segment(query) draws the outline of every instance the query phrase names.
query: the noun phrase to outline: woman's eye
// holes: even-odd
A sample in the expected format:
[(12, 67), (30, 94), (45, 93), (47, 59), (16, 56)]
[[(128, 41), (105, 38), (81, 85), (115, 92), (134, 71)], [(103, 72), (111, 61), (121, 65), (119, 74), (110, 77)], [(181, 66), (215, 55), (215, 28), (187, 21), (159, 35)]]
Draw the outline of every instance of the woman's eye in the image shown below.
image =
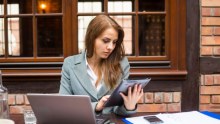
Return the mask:
[(104, 44), (105, 43), (108, 43), (109, 41), (110, 40), (103, 39)]

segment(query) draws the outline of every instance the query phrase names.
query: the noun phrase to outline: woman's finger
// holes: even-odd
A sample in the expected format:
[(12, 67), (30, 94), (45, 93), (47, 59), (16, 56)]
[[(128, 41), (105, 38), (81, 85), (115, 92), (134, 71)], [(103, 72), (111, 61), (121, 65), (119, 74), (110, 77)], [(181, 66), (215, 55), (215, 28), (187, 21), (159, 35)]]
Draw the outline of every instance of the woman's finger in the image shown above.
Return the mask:
[(131, 89), (131, 87), (129, 87), (128, 90), (128, 98), (130, 99), (132, 94)]

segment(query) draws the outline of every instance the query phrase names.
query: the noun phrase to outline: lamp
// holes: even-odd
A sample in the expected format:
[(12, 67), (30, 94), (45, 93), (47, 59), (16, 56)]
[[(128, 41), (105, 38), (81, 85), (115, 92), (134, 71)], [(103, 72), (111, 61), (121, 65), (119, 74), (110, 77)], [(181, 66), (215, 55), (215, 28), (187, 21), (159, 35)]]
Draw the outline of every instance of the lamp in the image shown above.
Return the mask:
[(46, 13), (46, 11), (47, 5), (45, 1), (43, 2), (41, 2), (40, 5), (40, 10), (42, 10), (42, 13)]

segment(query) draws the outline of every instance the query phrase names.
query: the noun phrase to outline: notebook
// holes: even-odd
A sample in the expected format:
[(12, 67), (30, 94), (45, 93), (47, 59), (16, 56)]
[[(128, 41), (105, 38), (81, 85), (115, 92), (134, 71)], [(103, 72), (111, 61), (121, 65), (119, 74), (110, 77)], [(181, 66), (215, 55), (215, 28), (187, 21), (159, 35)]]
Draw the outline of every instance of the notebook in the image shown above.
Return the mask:
[(92, 109), (91, 102), (89, 96), (83, 95), (70, 95), (50, 94), (27, 94), (27, 97), (29, 101), (35, 115), (37, 119), (37, 123), (42, 124), (100, 124), (107, 123), (110, 119), (99, 116), (99, 118), (96, 117), (95, 114)]

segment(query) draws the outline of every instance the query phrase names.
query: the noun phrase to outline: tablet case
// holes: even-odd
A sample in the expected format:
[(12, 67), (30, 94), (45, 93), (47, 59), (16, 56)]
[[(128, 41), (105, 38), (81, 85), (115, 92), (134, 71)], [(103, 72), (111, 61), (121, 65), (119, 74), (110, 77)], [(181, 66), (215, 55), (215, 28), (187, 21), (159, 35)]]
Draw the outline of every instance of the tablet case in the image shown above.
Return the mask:
[(127, 95), (128, 89), (128, 87), (132, 87), (136, 84), (140, 84), (142, 85), (142, 89), (143, 88), (148, 84), (151, 79), (149, 78), (145, 78), (147, 79), (132, 80), (126, 79), (128, 80), (122, 80), (122, 81), (118, 86), (113, 92), (108, 100), (105, 104), (105, 107), (116, 106), (124, 105), (123, 104), (123, 100), (119, 93), (122, 92), (126, 95)]

